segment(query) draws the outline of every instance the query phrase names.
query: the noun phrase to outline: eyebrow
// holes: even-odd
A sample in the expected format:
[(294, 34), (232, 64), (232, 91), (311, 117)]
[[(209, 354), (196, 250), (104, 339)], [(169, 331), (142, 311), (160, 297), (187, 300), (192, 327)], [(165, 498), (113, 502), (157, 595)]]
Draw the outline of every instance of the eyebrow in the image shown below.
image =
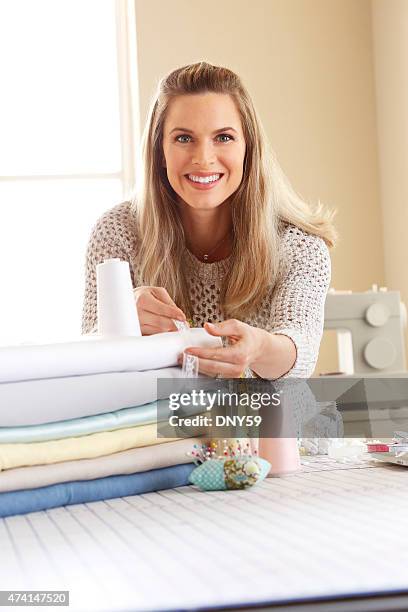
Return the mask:
[[(193, 132), (194, 131), (187, 128), (179, 127), (175, 127), (170, 131), (170, 135), (171, 134), (176, 131), (180, 131), (190, 133), (192, 134)], [(214, 131), (213, 134), (215, 134), (226, 131), (231, 130), (237, 133), (237, 129), (236, 131), (233, 127), (224, 127)]]

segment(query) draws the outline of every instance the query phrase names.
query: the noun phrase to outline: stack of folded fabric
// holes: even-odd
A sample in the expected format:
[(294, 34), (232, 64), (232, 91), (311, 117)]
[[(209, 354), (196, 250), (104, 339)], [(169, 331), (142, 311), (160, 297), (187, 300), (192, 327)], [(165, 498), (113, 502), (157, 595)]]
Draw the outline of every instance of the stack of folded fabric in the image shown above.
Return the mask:
[(187, 454), (199, 440), (194, 438), (177, 440), (159, 437), (157, 431), (157, 378), (182, 378), (182, 370), (176, 366), (146, 371), (121, 371), (121, 361), (115, 357), (114, 371), (76, 375), (58, 375), (62, 372), (53, 364), (53, 377), (36, 376), (46, 366), (37, 361), (28, 372), (25, 364), (24, 379), (10, 367), (9, 357), (14, 358), (9, 349), (0, 349), (0, 517), (48, 509), (54, 507), (126, 496), (186, 485), (194, 465)]
[(25, 426), (0, 428), (0, 517), (47, 509), (59, 506), (100, 500), (186, 485), (190, 474), (194, 466), (187, 454), (199, 439), (172, 440), (156, 437), (156, 401), (152, 403), (104, 414), (57, 422)]

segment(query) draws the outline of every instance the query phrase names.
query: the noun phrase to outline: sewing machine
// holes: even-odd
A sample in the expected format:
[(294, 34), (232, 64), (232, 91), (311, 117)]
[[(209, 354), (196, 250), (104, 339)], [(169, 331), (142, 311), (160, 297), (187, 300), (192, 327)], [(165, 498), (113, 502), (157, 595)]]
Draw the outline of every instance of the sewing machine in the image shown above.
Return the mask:
[(404, 304), (400, 300), (400, 293), (396, 291), (389, 291), (384, 287), (373, 286), (371, 290), (359, 293), (330, 289), (326, 299), (324, 328), (337, 331), (337, 341), (339, 369), (342, 374), (351, 375), (356, 374), (380, 376), (386, 374), (400, 374), (406, 371), (404, 327), (406, 327), (406, 310)]

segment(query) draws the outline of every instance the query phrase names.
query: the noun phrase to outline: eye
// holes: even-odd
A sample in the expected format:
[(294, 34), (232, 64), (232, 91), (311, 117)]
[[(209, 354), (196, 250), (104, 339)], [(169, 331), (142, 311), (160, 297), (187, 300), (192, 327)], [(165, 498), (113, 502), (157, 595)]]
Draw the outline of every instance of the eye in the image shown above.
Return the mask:
[(219, 142), (229, 142), (230, 140), (234, 140), (232, 136), (229, 134), (220, 134), (216, 137), (219, 139)]
[(185, 143), (190, 142), (191, 138), (192, 137), (186, 134), (182, 134), (182, 135), (177, 136), (175, 140), (178, 142), (183, 143)]

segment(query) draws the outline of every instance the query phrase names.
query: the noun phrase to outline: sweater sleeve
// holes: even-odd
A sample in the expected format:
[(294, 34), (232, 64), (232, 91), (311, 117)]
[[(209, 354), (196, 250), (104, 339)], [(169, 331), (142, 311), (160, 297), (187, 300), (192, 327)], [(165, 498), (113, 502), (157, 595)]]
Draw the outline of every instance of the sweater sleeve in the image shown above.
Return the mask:
[(283, 234), (281, 258), (285, 268), (274, 291), (273, 304), (273, 328), (269, 330), (273, 333), (289, 336), (295, 344), (297, 353), (295, 364), (282, 378), (293, 377), (306, 378), (312, 375), (317, 361), (324, 323), (324, 305), (331, 278), (331, 264), (328, 249), (323, 239), (309, 234), (293, 226), (288, 226)]
[[(92, 230), (87, 246), (85, 264), (85, 285), (82, 315), (82, 334), (95, 333), (97, 329), (97, 298), (96, 275), (96, 266), (109, 258), (118, 258), (127, 261), (131, 264), (132, 244), (132, 230), (130, 222), (128, 208), (125, 203), (113, 208), (104, 213), (97, 221)], [(133, 283), (133, 275), (131, 266), (132, 281)]]

